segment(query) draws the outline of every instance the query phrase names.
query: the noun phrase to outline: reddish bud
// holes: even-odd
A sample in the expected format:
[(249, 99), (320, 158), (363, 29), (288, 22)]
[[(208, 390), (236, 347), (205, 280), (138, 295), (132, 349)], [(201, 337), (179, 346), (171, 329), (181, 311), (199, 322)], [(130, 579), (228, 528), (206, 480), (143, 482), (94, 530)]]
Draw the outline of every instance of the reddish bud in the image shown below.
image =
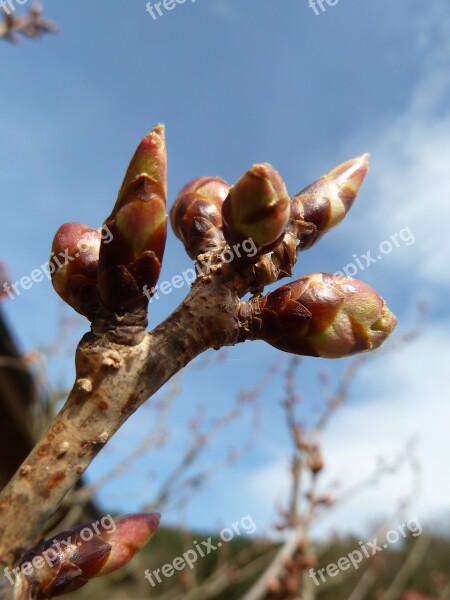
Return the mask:
[(259, 251), (251, 260), (257, 260), (258, 256), (268, 252), (277, 246), (283, 236), (289, 219), (290, 203), (287, 191), (284, 183), (278, 172), (268, 163), (256, 164), (235, 183), (222, 206), (223, 228), (224, 235), (230, 246), (248, 240), (252, 240)]
[(72, 222), (62, 225), (58, 230), (53, 241), (51, 257), (49, 263), (49, 270), (51, 274), (53, 287), (60, 297), (75, 310), (92, 321), (96, 313), (99, 301), (97, 283), (97, 273), (101, 236), (101, 232), (81, 224)]
[(393, 330), (396, 324), (396, 317), (390, 312), (382, 298), (368, 285), (358, 280), (343, 276), (335, 276), (323, 273), (315, 273), (283, 286), (263, 297), (256, 298), (249, 303), (253, 306), (252, 334), (254, 338), (263, 339), (278, 349), (294, 354), (332, 358), (338, 358), (378, 348)]
[(29, 550), (21, 561), (21, 577), (17, 583), (21, 590), (26, 589), (30, 595), (26, 596), (40, 599), (63, 595), (75, 590), (87, 583), (89, 579), (110, 573), (124, 566), (146, 544), (156, 531), (159, 525), (159, 513), (142, 513), (129, 515), (118, 518), (116, 522), (108, 515), (108, 525), (103, 520), (87, 524), (59, 534), (47, 541), (42, 540), (39, 545)]
[(300, 240), (300, 251), (309, 248), (325, 233), (335, 226), (346, 216), (352, 205), (368, 170), (369, 154), (364, 154), (356, 158), (349, 160), (334, 168), (306, 188), (292, 199), (291, 206), (291, 222), (297, 229), (297, 234)]
[(163, 125), (158, 125), (142, 140), (130, 163), (112, 213), (105, 222), (112, 235), (112, 240), (101, 245), (99, 264), (99, 290), (102, 301), (107, 308), (117, 313), (134, 312), (147, 305), (148, 299), (144, 292), (153, 288), (158, 280), (166, 239), (166, 151)]
[(176, 236), (182, 241), (189, 256), (195, 260), (198, 255), (210, 249), (214, 249), (223, 242), (222, 223), (222, 216), (221, 211), (222, 205), (230, 190), (230, 186), (222, 179), (218, 177), (200, 177), (189, 182), (180, 191), (174, 203), (170, 212), (171, 225)]

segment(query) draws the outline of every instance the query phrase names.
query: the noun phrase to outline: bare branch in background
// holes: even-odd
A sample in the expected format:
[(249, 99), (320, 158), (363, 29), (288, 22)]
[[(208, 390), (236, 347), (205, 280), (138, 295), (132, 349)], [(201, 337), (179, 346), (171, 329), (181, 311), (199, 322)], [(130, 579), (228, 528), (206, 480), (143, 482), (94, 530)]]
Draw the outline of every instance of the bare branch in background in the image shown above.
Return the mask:
[(43, 9), (43, 4), (37, 3), (32, 5), (27, 15), (16, 15), (15, 12), (16, 9), (13, 3), (5, 3), (2, 10), (4, 18), (3, 23), (0, 23), (0, 37), (14, 44), (18, 44), (20, 40), (19, 36), (22, 35), (31, 39), (39, 39), (44, 33), (56, 33), (59, 29), (54, 23), (42, 17)]

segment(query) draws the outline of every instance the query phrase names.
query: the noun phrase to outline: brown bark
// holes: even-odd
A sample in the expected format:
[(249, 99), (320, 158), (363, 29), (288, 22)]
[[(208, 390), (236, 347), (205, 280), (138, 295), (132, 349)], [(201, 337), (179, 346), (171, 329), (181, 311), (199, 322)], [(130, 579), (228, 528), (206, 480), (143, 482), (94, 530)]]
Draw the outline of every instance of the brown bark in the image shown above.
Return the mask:
[(123, 423), (172, 376), (204, 350), (234, 344), (246, 338), (238, 321), (239, 299), (235, 291), (236, 282), (226, 281), (218, 273), (198, 278), (187, 298), (173, 314), (152, 332), (146, 334), (137, 345), (122, 345), (111, 341), (109, 334), (86, 333), (76, 351), (76, 381), (65, 405), (45, 434), (0, 496), (0, 565), (12, 565), (27, 548), (33, 544), (45, 523), (97, 454)]

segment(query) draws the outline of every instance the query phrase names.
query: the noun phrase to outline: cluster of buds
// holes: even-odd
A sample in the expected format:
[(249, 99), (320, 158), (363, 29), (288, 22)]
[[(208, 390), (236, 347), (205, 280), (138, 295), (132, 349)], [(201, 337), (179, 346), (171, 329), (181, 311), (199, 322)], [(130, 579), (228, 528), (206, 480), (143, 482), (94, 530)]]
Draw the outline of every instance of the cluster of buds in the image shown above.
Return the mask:
[(256, 262), (259, 256), (269, 252), (279, 244), (284, 235), (290, 216), (290, 200), (284, 183), (278, 172), (268, 163), (254, 165), (231, 187), (219, 177), (201, 177), (188, 183), (180, 192), (171, 210), (171, 224), (175, 234), (183, 243), (188, 254), (192, 259), (209, 250), (223, 247), (224, 240), (232, 247), (250, 240), (256, 251), (249, 254), (242, 254), (237, 257), (244, 262)]
[[(272, 281), (290, 274), (298, 252), (309, 248), (343, 219), (350, 209), (368, 170), (368, 154), (363, 154), (336, 167), (290, 199), (282, 178), (272, 166), (266, 163), (253, 165), (230, 189), (222, 179), (203, 177), (188, 184), (181, 191), (171, 211), (171, 223), (175, 233), (183, 242), (190, 257), (194, 259), (201, 253), (227, 242), (230, 247), (250, 239), (255, 250), (251, 255), (241, 254), (236, 257), (236, 266), (249, 281), (268, 264), (265, 258), (278, 267), (278, 273)], [(380, 296), (369, 286), (357, 280), (315, 272), (264, 296), (258, 293), (248, 302), (241, 303), (240, 317), (245, 322), (250, 338), (264, 340), (278, 349), (295, 354), (335, 358), (377, 348), (393, 330), (397, 321)], [(267, 281), (250, 289), (256, 293)]]
[(188, 253), (193, 259), (208, 248), (211, 241), (225, 238), (230, 246), (248, 239), (252, 239), (258, 249), (256, 257), (240, 257), (253, 263), (260, 256), (274, 250), (275, 255), (283, 250), (282, 240), (287, 232), (293, 232), (297, 239), (297, 252), (309, 248), (324, 234), (340, 222), (349, 211), (368, 170), (368, 155), (364, 154), (340, 165), (322, 176), (318, 180), (290, 199), (284, 182), (279, 173), (269, 163), (255, 164), (231, 187), (218, 177), (201, 177), (187, 184), (180, 192), (171, 211), (171, 223), (176, 236), (183, 242)]
[[(231, 253), (237, 284), (236, 293), (239, 297), (251, 290), (255, 295), (249, 302), (241, 302), (239, 318), (250, 338), (264, 340), (280, 350), (301, 355), (337, 358), (377, 348), (395, 327), (396, 320), (380, 296), (366, 284), (349, 278), (317, 273), (305, 276), (264, 296), (260, 293), (265, 285), (291, 274), (298, 252), (307, 249), (344, 218), (351, 207), (368, 170), (368, 155), (364, 154), (334, 168), (291, 199), (281, 175), (268, 163), (255, 164), (231, 187), (220, 177), (201, 177), (190, 182), (182, 188), (170, 212), (171, 226), (193, 261), (208, 253), (223, 257), (227, 251)], [(163, 126), (157, 125), (141, 142), (128, 168), (115, 205), (100, 231), (77, 223), (63, 224), (54, 240), (51, 266), (54, 287), (60, 296), (76, 310), (92, 321), (100, 314), (131, 315), (138, 324), (146, 310), (160, 273), (166, 238), (166, 152)], [(232, 249), (245, 248), (250, 242), (252, 253), (240, 252), (233, 255)], [(68, 259), (61, 265), (60, 256)]]
[(30, 9), (28, 15), (17, 16), (12, 12), (16, 9), (12, 4), (3, 2), (4, 22), (0, 24), (0, 38), (3, 38), (10, 42), (15, 44), (19, 43), (19, 38), (17, 34), (21, 34), (27, 37), (34, 39), (41, 37), (45, 33), (55, 33), (59, 30), (56, 25), (42, 17), (43, 8), (41, 4), (33, 4)]
[(112, 573), (128, 563), (131, 559), (153, 536), (159, 525), (159, 513), (143, 513), (124, 516), (114, 521), (109, 517), (107, 522), (90, 523), (69, 531), (62, 532), (47, 541), (43, 540), (23, 556), (18, 568), (13, 571), (5, 569), (5, 575), (14, 587), (14, 600), (26, 600), (30, 598), (41, 600), (66, 594), (75, 590), (86, 584), (90, 579)]
[(154, 288), (159, 276), (166, 238), (166, 154), (164, 128), (159, 124), (141, 142), (129, 165), (114, 208), (101, 229), (97, 230), (78, 223), (68, 223), (61, 226), (56, 234), (53, 242), (50, 266), (54, 288), (64, 301), (81, 314), (93, 321), (100, 308), (119, 315), (138, 313), (147, 307), (149, 294), (145, 295), (144, 290)]

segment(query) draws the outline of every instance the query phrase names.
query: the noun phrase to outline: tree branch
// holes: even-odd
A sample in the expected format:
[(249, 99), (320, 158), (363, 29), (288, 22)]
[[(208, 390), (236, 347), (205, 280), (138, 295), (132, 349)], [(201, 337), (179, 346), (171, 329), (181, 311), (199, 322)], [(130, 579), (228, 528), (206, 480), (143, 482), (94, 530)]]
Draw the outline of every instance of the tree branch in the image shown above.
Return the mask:
[(66, 403), (38, 444), (0, 496), (0, 565), (13, 564), (33, 542), (47, 520), (101, 449), (126, 420), (171, 377), (205, 349), (234, 344), (245, 339), (237, 319), (239, 300), (231, 285), (225, 285), (219, 269), (219, 274), (199, 278), (181, 306), (150, 334), (146, 334), (139, 344), (132, 346), (115, 344), (105, 335), (86, 334), (78, 345), (76, 356), (76, 381)]
[[(200, 178), (184, 186), (171, 211), (171, 222), (175, 233), (183, 242), (190, 257), (196, 259), (197, 277), (185, 301), (160, 325), (147, 334), (147, 308), (160, 274), (166, 238), (166, 156), (164, 127), (158, 124), (141, 142), (130, 163), (113, 210), (100, 230), (75, 222), (63, 224), (55, 235), (49, 267), (54, 288), (64, 301), (92, 322), (91, 331), (81, 339), (75, 355), (76, 380), (68, 399), (41, 440), (0, 495), (0, 568), (12, 566), (37, 542), (44, 525), (99, 452), (131, 414), (189, 362), (208, 348), (218, 349), (251, 339), (260, 339), (283, 351), (303, 355), (336, 358), (377, 348), (397, 324), (382, 298), (366, 284), (349, 278), (320, 273), (309, 274), (262, 297), (263, 287), (291, 274), (299, 251), (307, 249), (346, 215), (368, 170), (367, 154), (341, 164), (290, 200), (282, 177), (267, 163), (255, 165), (231, 187), (219, 178)], [(267, 573), (277, 571), (287, 552), (304, 538), (303, 528), (297, 529)], [(22, 591), (0, 581), (7, 598), (24, 600)], [(266, 578), (249, 591), (246, 598), (259, 597)], [(254, 295), (249, 301), (240, 301), (249, 291)], [(314, 486), (311, 491), (311, 508), (315, 507)], [(69, 590), (66, 579), (59, 582)], [(85, 583), (79, 579), (72, 585)]]

